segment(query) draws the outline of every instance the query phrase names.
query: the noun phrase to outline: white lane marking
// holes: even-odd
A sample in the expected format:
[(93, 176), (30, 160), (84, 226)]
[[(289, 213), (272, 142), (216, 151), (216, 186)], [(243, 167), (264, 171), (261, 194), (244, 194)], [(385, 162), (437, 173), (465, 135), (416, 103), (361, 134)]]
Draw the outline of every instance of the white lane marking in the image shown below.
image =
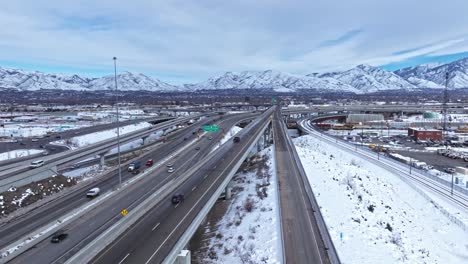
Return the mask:
[(192, 188), (192, 192), (198, 187), (196, 186)]
[(175, 205), (174, 208), (177, 208), (178, 207), (180, 203), (179, 203)]
[(202, 178), (206, 179), (208, 175), (206, 175)]
[(159, 221), (152, 229), (153, 232), (160, 224)]
[(123, 263), (130, 254), (131, 253), (127, 253), (127, 255), (117, 264), (119, 264)]

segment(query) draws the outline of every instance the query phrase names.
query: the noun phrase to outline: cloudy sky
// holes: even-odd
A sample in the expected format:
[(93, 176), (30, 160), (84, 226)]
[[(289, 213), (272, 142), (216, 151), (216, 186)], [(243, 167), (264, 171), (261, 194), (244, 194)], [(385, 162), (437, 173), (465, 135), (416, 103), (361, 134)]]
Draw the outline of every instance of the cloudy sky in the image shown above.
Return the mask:
[(52, 0), (15, 0), (2, 2), (0, 10), (0, 66), (49, 72), (78, 73), (93, 76), (107, 75), (113, 72), (112, 56), (118, 57), (118, 71), (142, 72), (170, 83), (197, 82), (226, 71), (261, 70), (270, 69), (298, 74), (348, 69), (362, 63), (378, 66), (391, 70), (421, 63), (451, 61), (468, 56), (468, 0), (377, 0), (243, 0), (228, 1), (218, 0), (137, 0), (127, 1), (105, 0), (74, 1)]

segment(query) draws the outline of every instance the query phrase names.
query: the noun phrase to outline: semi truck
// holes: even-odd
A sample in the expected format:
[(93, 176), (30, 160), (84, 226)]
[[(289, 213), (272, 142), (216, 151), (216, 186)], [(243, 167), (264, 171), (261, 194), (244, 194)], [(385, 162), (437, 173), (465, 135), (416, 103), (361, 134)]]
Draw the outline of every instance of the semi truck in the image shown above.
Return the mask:
[(128, 171), (131, 172), (135, 170), (140, 168), (141, 164), (141, 162), (137, 161), (135, 162), (133, 162), (129, 164)]

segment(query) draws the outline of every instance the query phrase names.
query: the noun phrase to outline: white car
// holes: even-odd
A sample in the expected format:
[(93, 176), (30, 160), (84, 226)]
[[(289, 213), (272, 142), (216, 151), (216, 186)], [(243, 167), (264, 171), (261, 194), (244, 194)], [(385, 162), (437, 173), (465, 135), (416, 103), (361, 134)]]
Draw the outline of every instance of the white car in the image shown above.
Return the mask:
[(31, 140), (32, 142), (36, 142), (40, 139), (36, 138), (32, 138)]
[(101, 190), (97, 187), (90, 189), (86, 194), (87, 197), (93, 198), (99, 195), (100, 191)]
[(170, 168), (169, 167), (167, 171), (168, 173), (172, 173), (176, 170), (172, 167), (171, 167)]
[(40, 167), (44, 165), (44, 161), (42, 160), (38, 160), (31, 162), (32, 163), (28, 166), (31, 168), (36, 168)]

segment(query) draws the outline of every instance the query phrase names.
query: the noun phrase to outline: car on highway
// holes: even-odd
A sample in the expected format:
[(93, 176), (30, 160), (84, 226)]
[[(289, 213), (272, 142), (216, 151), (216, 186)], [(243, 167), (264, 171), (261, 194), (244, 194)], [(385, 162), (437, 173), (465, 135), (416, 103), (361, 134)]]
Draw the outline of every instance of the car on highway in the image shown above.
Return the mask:
[(57, 135), (55, 138), (57, 139), (61, 139), (61, 135)]
[(39, 147), (43, 149), (44, 148), (46, 147), (42, 144), (40, 144)]
[(210, 136), (209, 135), (208, 140), (212, 140), (212, 136)]
[(240, 137), (234, 137), (233, 140), (234, 143), (236, 143), (240, 142)]
[(146, 163), (146, 166), (150, 167), (151, 165), (152, 167), (154, 163), (153, 159), (148, 159)]
[(32, 162), (31, 162), (29, 166), (31, 168), (36, 168), (40, 167), (44, 165), (44, 161), (42, 160), (37, 160)]
[(19, 142), (18, 139), (14, 139), (10, 142), (14, 143), (18, 143)]
[(36, 142), (40, 139), (36, 138), (32, 138), (31, 140), (32, 142)]
[(86, 193), (86, 197), (91, 198), (97, 197), (100, 193), (100, 189), (98, 187), (94, 187), (96, 188), (93, 188), (87, 191), (89, 192)]
[(172, 167), (175, 166), (171, 163), (167, 163), (166, 166), (168, 167)]
[(171, 167), (169, 167), (167, 171), (169, 173), (173, 173), (175, 170), (175, 168)]
[(182, 194), (178, 193), (180, 194), (175, 194), (173, 195), (171, 200), (172, 204), (178, 204), (184, 201), (184, 194)]
[(27, 145), (23, 142), (19, 142), (20, 145)]
[(457, 171), (453, 168), (445, 168), (444, 171), (450, 174), (453, 174)]
[(68, 236), (68, 234), (60, 231), (56, 233), (52, 236), (51, 241), (53, 243), (58, 243), (67, 238)]
[(136, 169), (131, 172), (133, 173), (131, 174), (136, 175), (140, 173), (140, 170)]
[(196, 147), (195, 150), (198, 150), (196, 151), (200, 150), (200, 147)]

